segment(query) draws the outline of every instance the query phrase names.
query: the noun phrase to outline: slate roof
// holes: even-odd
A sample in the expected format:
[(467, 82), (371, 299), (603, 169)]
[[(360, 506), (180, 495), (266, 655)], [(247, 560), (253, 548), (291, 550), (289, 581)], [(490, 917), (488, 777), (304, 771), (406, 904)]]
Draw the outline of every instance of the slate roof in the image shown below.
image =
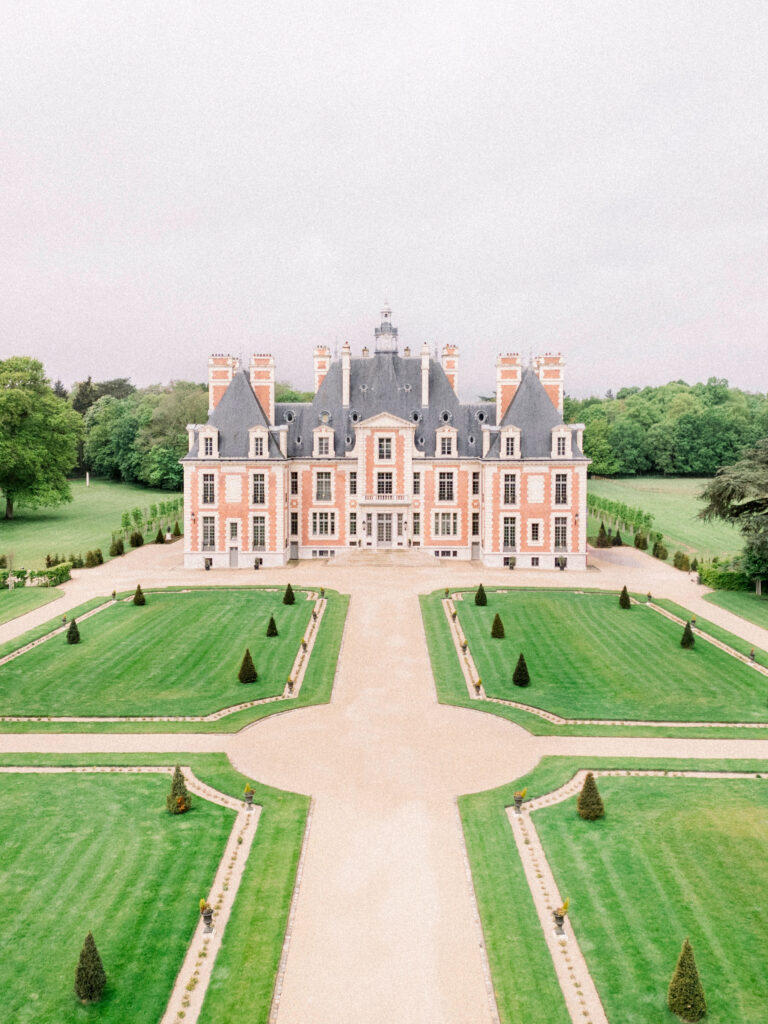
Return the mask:
[[(392, 352), (378, 352), (369, 357), (350, 359), (350, 407), (342, 407), (342, 362), (335, 359), (311, 403), (278, 403), (275, 407), (275, 426), (288, 425), (287, 458), (311, 458), (314, 445), (313, 429), (326, 423), (334, 432), (334, 456), (340, 457), (354, 449), (356, 424), (384, 412), (415, 424), (415, 447), (427, 457), (435, 456), (437, 430), (446, 424), (457, 429), (458, 458), (482, 458), (482, 425), (495, 425), (496, 403), (461, 404), (438, 360), (429, 359), (429, 407), (421, 407), (421, 357), (406, 358)], [(536, 374), (530, 369), (523, 371), (521, 384), (500, 425), (513, 425), (521, 429), (522, 458), (550, 458), (552, 428), (563, 423), (562, 417), (552, 404)], [(257, 425), (269, 426), (263, 410), (252, 390), (246, 371), (238, 370), (208, 422), (219, 429), (219, 453), (222, 458), (247, 458), (249, 429)], [(269, 458), (282, 458), (276, 438), (270, 433)], [(499, 435), (494, 431), (488, 457), (499, 457)], [(197, 434), (186, 459), (198, 457)], [(573, 457), (582, 457), (573, 431)]]

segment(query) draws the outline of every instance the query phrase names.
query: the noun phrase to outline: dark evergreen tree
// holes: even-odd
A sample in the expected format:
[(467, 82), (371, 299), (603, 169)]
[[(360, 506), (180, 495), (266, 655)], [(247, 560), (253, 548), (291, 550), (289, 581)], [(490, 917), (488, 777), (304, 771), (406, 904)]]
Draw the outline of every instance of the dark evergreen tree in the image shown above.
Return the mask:
[(681, 640), (681, 646), (685, 649), (693, 648), (695, 641), (695, 637), (693, 633), (690, 621), (685, 624)]
[(481, 582), (478, 588), (475, 595), (475, 604), (478, 606), (487, 606), (487, 597), (483, 586)]
[(636, 532), (634, 538), (634, 546), (639, 550), (647, 550), (648, 546), (648, 540), (646, 535), (642, 532)]
[(699, 564), (697, 559), (698, 558), (694, 557), (690, 564), (690, 570), (696, 572), (698, 571)]
[(138, 584), (136, 590), (134, 594), (133, 601), (134, 605), (141, 606), (146, 605), (146, 599), (144, 595), (140, 584)]
[(142, 533), (137, 530), (131, 533), (129, 538), (129, 542), (132, 548), (136, 548), (142, 546), (144, 543), (144, 539)]
[(589, 821), (596, 820), (604, 816), (605, 812), (603, 802), (598, 790), (594, 776), (592, 772), (588, 772), (579, 795), (577, 805), (578, 813), (581, 818)]
[(596, 546), (599, 548), (607, 548), (611, 546), (611, 540), (606, 531), (604, 523), (601, 521), (596, 541)]
[(283, 598), (283, 604), (288, 605), (293, 605), (295, 602), (295, 596), (290, 582), (288, 582), (286, 586), (285, 592)]
[(696, 965), (693, 950), (687, 937), (683, 944), (673, 976), (668, 988), (668, 1008), (684, 1021), (694, 1024), (704, 1018), (707, 1009), (705, 997)]
[(172, 532), (172, 536), (177, 537), (181, 537), (181, 531), (179, 525), (178, 520), (176, 520)]
[(165, 538), (163, 533), (162, 528), (158, 528), (158, 530), (155, 539), (155, 544), (165, 544)]
[(496, 614), (493, 621), (491, 633), (491, 637), (497, 639), (503, 639), (505, 635), (504, 625), (498, 612)]
[(631, 601), (627, 589), (626, 585), (624, 585), (621, 592), (619, 599), (619, 604), (622, 609), (631, 609)]
[(124, 542), (122, 538), (114, 538), (111, 544), (109, 551), (111, 557), (118, 557), (124, 554)]
[(91, 568), (96, 567), (99, 563), (96, 555), (94, 551), (90, 550), (86, 552), (85, 563), (85, 568)]
[(190, 809), (191, 803), (184, 776), (179, 765), (176, 765), (173, 774), (171, 788), (166, 800), (167, 810), (172, 814), (182, 814), (186, 812)]
[(513, 683), (518, 686), (528, 686), (530, 682), (530, 677), (526, 662), (523, 653), (521, 653), (513, 673)]
[(611, 542), (612, 546), (623, 546), (623, 543), (620, 532), (617, 528), (617, 531), (613, 538)]
[(83, 1002), (96, 1002), (101, 999), (106, 983), (106, 973), (99, 953), (91, 932), (89, 931), (82, 947), (75, 975), (75, 995)]
[(66, 636), (68, 644), (76, 644), (80, 642), (80, 633), (75, 619), (73, 618), (70, 623)]
[(238, 674), (239, 681), (244, 684), (251, 683), (257, 681), (258, 674), (255, 668), (249, 648), (246, 648)]
[(266, 637), (274, 637), (278, 636), (278, 632), (276, 624), (273, 616), (270, 617), (268, 625), (266, 632)]

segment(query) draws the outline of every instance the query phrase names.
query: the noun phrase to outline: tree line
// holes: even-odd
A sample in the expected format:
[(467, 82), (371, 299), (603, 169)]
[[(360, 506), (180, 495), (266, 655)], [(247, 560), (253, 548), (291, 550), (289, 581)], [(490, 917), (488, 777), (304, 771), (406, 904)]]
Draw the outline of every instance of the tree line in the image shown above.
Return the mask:
[(594, 397), (579, 400), (566, 396), (564, 400), (565, 422), (584, 422), (584, 453), (592, 459), (591, 474), (606, 476), (645, 474), (711, 476), (721, 467), (732, 464), (747, 450), (768, 434), (768, 395), (748, 393), (729, 386), (728, 380), (712, 377), (707, 382), (690, 385), (680, 380), (656, 387), (625, 387), (614, 394), (609, 391), (604, 398)]

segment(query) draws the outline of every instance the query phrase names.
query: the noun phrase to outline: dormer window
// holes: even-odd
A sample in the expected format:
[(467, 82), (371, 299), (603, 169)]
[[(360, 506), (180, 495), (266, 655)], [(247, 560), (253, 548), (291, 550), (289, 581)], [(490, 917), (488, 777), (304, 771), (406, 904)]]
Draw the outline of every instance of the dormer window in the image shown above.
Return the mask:
[(218, 457), (218, 431), (214, 428), (206, 427), (199, 432), (199, 446), (198, 450), (201, 456), (205, 458), (214, 458)]
[(251, 429), (250, 436), (250, 458), (267, 458), (269, 451), (267, 431), (262, 427)]
[(445, 427), (438, 430), (436, 442), (436, 452), (439, 456), (446, 457), (455, 457), (457, 449), (457, 433), (455, 428)]
[(515, 427), (502, 428), (500, 443), (500, 457), (506, 459), (517, 459), (521, 458), (520, 430)]
[(505, 439), (505, 456), (513, 459), (516, 455), (516, 438), (513, 436), (507, 436)]
[(554, 458), (570, 458), (572, 454), (572, 448), (571, 444), (572, 436), (569, 429), (561, 427), (553, 429), (552, 436), (552, 441), (551, 456)]
[(334, 455), (334, 434), (332, 428), (326, 426), (322, 426), (314, 429), (314, 438), (313, 457), (328, 457)]
[(392, 460), (392, 437), (378, 437), (378, 460)]
[(557, 456), (565, 456), (566, 452), (566, 439), (562, 436), (558, 436), (556, 439)]
[(330, 441), (328, 437), (318, 437), (317, 446), (318, 455), (322, 456), (326, 456), (330, 454)]
[(213, 439), (210, 437), (205, 437), (203, 440), (204, 456), (209, 457), (213, 456)]
[(440, 454), (444, 456), (449, 456), (453, 454), (452, 448), (453, 450), (452, 438), (449, 436), (443, 436), (440, 440)]
[(253, 453), (254, 457), (263, 457), (264, 451), (264, 442), (263, 438), (259, 436), (260, 437), (254, 437), (253, 442)]

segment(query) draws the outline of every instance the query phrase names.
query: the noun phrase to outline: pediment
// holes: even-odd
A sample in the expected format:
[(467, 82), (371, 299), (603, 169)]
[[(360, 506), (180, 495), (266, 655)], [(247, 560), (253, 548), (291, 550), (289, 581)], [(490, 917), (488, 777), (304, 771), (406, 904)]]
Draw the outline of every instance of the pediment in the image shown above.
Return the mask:
[(399, 429), (406, 427), (414, 431), (416, 424), (403, 419), (390, 413), (382, 412), (359, 422), (355, 425), (358, 429), (362, 428)]

